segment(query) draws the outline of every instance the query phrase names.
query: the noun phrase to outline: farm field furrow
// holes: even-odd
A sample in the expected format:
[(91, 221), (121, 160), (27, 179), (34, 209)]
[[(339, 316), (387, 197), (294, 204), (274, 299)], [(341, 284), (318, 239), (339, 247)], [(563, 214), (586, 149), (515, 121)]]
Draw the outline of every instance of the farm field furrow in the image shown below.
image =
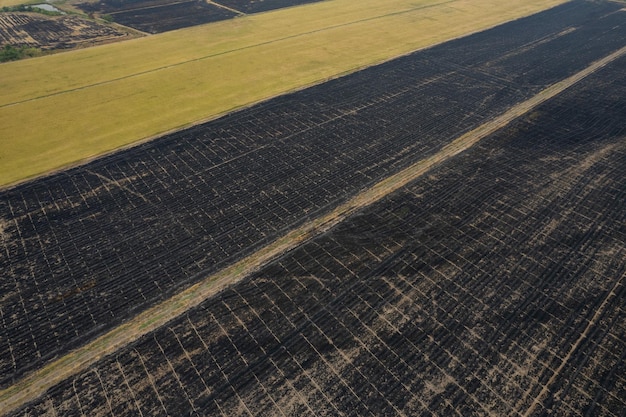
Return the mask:
[[(7, 190), (0, 201), (2, 247), (0, 265), (7, 278), (2, 282), (0, 311), (2, 320), (0, 368), (4, 387), (56, 357), (85, 342), (265, 244), (303, 222), (331, 210), (357, 192), (445, 146), (451, 140), (503, 112), (513, 104), (566, 77), (624, 45), (626, 13), (612, 13), (614, 4), (592, 5), (586, 10), (576, 3), (389, 62), (322, 85), (295, 93), (62, 173)], [(567, 23), (580, 19), (574, 31), (549, 19), (566, 14), (573, 13)]]
[(12, 415), (187, 415), (312, 415), (605, 416), (622, 416), (626, 408), (624, 361), (626, 354), (626, 179), (626, 58), (622, 57), (420, 178), (261, 269), (247, 279), (229, 287), (172, 322), (51, 389), (45, 396)]

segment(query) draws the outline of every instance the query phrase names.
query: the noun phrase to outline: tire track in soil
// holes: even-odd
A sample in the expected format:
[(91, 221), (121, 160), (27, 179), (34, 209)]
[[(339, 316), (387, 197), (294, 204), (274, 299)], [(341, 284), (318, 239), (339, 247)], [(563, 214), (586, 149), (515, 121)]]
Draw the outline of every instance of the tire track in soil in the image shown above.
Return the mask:
[[(91, 342), (71, 352), (25, 377), (20, 381), (0, 392), (0, 413), (7, 413), (43, 395), (46, 391), (62, 381), (85, 370), (102, 358), (115, 352), (153, 331), (198, 305), (227, 286), (241, 280), (289, 251), (293, 250), (314, 237), (325, 233), (348, 217), (410, 183), (438, 165), (468, 149), (481, 140), (612, 62), (626, 54), (625, 46), (574, 75), (550, 86), (533, 97), (514, 106), (504, 113), (488, 122), (452, 141), (438, 152), (379, 182), (329, 213), (305, 224), (281, 237), (240, 261), (206, 278), (202, 281), (142, 313)], [(611, 295), (622, 280), (622, 276), (595, 313), (592, 320), (543, 389), (523, 416), (528, 417), (539, 404), (577, 346), (582, 342), (610, 299)]]

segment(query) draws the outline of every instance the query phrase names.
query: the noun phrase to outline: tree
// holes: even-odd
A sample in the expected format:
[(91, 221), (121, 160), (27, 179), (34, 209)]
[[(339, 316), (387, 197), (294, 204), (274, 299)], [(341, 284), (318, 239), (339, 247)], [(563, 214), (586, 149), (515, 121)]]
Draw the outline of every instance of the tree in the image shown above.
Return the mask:
[(17, 60), (21, 58), (21, 53), (19, 49), (14, 47), (11, 45), (5, 45), (3, 49), (0, 52), (0, 62), (3, 62)]

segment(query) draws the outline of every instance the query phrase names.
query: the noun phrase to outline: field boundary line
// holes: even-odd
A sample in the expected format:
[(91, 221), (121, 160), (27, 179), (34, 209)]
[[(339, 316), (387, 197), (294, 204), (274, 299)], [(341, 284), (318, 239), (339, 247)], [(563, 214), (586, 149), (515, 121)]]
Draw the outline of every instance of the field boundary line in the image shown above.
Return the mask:
[[(98, 361), (143, 337), (197, 306), (226, 287), (247, 277), (272, 261), (315, 237), (325, 233), (348, 217), (380, 200), (407, 185), (442, 163), (468, 149), (481, 140), (550, 99), (556, 96), (604, 66), (626, 54), (626, 46), (593, 63), (579, 72), (546, 88), (533, 97), (515, 105), (507, 111), (454, 140), (434, 154), (415, 163), (401, 171), (382, 180), (321, 217), (312, 220), (278, 238), (245, 258), (223, 269), (162, 302), (148, 309), (89, 343), (74, 350), (26, 376), (16, 383), (0, 392), (0, 413), (5, 414), (38, 398), (55, 385), (87, 369)], [(544, 388), (535, 401), (539, 400), (548, 387)], [(583, 334), (577, 343), (583, 339)]]
[[(228, 10), (235, 13), (239, 16), (244, 16), (247, 14), (243, 12), (214, 1), (210, 0), (206, 0), (207, 3), (223, 9)], [(277, 10), (281, 10), (279, 9), (274, 9)]]

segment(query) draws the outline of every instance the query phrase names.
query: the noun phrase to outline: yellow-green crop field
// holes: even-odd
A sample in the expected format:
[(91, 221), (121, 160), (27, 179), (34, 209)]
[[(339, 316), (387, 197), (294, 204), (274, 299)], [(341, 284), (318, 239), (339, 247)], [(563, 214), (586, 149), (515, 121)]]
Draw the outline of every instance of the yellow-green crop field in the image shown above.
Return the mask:
[(480, 30), (560, 4), (567, 0), (329, 0), (323, 2), (238, 18), (232, 20), (155, 35), (123, 42), (9, 63), (0, 64), (0, 187), (87, 160), (104, 153), (178, 129), (289, 91), (300, 88), (434, 44)]
[(0, 0), (0, 7), (21, 5), (22, 4), (37, 4), (32, 0)]

